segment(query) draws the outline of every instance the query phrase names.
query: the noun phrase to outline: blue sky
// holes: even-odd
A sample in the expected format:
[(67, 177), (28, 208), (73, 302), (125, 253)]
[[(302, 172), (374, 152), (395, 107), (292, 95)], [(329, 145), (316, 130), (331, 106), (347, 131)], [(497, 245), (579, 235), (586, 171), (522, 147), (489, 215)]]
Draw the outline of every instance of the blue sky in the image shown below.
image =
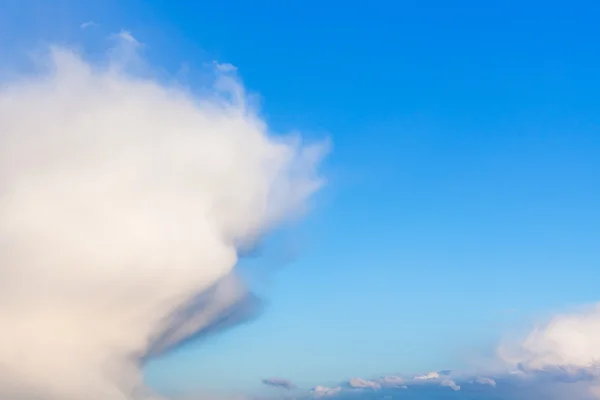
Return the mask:
[[(594, 1), (548, 2), (487, 1), (322, 2), (312, 1), (119, 1), (93, 2), (59, 1), (55, 8), (30, 0), (27, 11), (15, 1), (3, 0), (0, 4), (11, 11), (0, 17), (1, 53), (17, 59), (16, 49), (39, 44), (39, 37), (49, 42), (95, 43), (102, 35), (127, 29), (146, 46), (144, 52), (153, 65), (174, 74), (215, 59), (237, 65), (247, 88), (260, 94), (263, 114), (275, 132), (298, 130), (309, 137), (331, 137), (333, 148), (324, 168), (328, 182), (305, 219), (268, 237), (256, 257), (242, 260), (240, 269), (268, 305), (258, 319), (220, 335), (189, 345), (150, 363), (146, 368), (148, 382), (165, 393), (202, 387), (216, 391), (260, 392), (263, 377), (282, 376), (303, 387), (334, 385), (355, 375), (367, 378), (384, 374), (407, 374), (446, 369), (466, 369), (492, 355), (501, 339), (555, 313), (598, 300), (600, 221), (600, 48), (599, 5)], [(91, 20), (100, 25), (82, 30), (79, 24)]]

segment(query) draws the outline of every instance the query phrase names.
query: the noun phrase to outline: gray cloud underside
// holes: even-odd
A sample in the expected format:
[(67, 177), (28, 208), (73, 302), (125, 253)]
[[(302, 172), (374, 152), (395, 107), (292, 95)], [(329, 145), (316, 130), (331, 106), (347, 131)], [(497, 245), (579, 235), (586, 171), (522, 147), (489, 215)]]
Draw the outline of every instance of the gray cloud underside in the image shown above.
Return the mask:
[(294, 389), (297, 387), (294, 383), (287, 379), (279, 378), (267, 378), (262, 380), (262, 383), (268, 386), (285, 389), (289, 390)]

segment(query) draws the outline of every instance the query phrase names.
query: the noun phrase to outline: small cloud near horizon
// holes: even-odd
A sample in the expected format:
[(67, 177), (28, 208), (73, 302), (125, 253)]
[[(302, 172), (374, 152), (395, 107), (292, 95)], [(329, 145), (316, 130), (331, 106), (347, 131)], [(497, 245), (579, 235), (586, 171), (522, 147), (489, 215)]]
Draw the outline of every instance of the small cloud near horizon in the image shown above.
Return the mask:
[(380, 383), (375, 381), (359, 378), (350, 378), (347, 384), (350, 388), (359, 389), (371, 388), (372, 389), (377, 389), (381, 388), (381, 387)]
[(267, 378), (262, 380), (263, 384), (271, 387), (282, 388), (282, 389), (291, 390), (296, 388), (296, 385), (294, 383), (287, 379), (279, 378)]

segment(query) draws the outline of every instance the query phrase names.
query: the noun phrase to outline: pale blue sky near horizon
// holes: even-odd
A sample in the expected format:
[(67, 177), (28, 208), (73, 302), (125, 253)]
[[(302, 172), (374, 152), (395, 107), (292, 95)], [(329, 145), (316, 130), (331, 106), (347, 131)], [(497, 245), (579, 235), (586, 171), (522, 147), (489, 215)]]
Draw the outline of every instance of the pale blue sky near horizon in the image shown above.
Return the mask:
[[(162, 391), (202, 388), (242, 391), (259, 390), (263, 378), (280, 375), (306, 387), (337, 382), (351, 377), (465, 368), (491, 355), (499, 340), (555, 312), (599, 300), (597, 285), (600, 275), (600, 78), (600, 4), (592, 1), (548, 2), (441, 0), (392, 2), (240, 1), (111, 0), (100, 4), (61, 0), (52, 7), (42, 0), (0, 0), (0, 56), (17, 58), (17, 52), (46, 42), (93, 43), (125, 28), (144, 44), (144, 51), (153, 66), (173, 73), (214, 59), (236, 65), (247, 88), (261, 96), (263, 114), (275, 132), (299, 131), (313, 138), (330, 137), (334, 146), (323, 168), (329, 183), (315, 200), (310, 214), (295, 226), (277, 233), (265, 243), (263, 256), (242, 261), (245, 272), (259, 282), (257, 288), (268, 303), (259, 319), (201, 343), (189, 345), (148, 365), (147, 380)], [(91, 20), (99, 25), (82, 30), (80, 24)]]

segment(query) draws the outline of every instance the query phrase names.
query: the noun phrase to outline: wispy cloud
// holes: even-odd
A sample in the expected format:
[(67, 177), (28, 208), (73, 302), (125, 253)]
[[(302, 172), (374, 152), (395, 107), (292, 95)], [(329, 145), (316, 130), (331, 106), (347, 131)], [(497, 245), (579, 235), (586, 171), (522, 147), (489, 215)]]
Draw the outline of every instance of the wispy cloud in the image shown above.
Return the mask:
[(294, 383), (287, 379), (279, 378), (267, 378), (262, 380), (262, 383), (266, 385), (271, 387), (282, 388), (287, 390), (291, 390), (296, 388), (296, 385)]
[(232, 64), (228, 63), (221, 63), (214, 61), (216, 62), (213, 62), (215, 69), (221, 72), (228, 73), (237, 71), (237, 67)]
[(136, 45), (139, 45), (140, 43), (132, 34), (132, 33), (126, 30), (122, 30), (118, 33), (112, 35), (112, 37), (117, 39), (122, 40), (128, 43)]
[(99, 26), (99, 24), (91, 20), (86, 22), (85, 22), (80, 25), (80, 26), (81, 29), (85, 29), (93, 27), (95, 27)]
[(488, 385), (492, 387), (496, 387), (496, 383), (493, 379), (485, 377), (479, 377), (477, 378), (476, 378), (474, 382), (475, 382), (482, 385)]
[(210, 288), (197, 295), (171, 314), (168, 329), (152, 339), (147, 354), (147, 358), (154, 357), (174, 348), (179, 348), (190, 342), (196, 342), (219, 334), (229, 329), (254, 320), (260, 315), (263, 309), (263, 301), (248, 289), (242, 280), (236, 274), (232, 273), (220, 280)]
[(455, 381), (450, 379), (446, 379), (442, 381), (441, 381), (440, 385), (444, 387), (448, 387), (456, 391), (460, 390), (462, 388), (458, 385), (457, 385)]

